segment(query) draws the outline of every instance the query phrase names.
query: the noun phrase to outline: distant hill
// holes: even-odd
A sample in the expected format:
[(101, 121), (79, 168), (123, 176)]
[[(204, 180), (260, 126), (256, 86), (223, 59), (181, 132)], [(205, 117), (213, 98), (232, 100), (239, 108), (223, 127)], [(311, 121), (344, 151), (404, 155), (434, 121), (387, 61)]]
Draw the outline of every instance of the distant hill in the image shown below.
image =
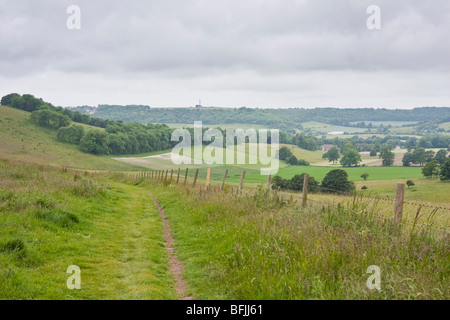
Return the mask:
[[(131, 170), (139, 168), (105, 157), (101, 157), (81, 152), (76, 145), (59, 142), (56, 138), (56, 131), (38, 126), (34, 124), (30, 121), (30, 113), (25, 111), (15, 109), (10, 107), (0, 106), (0, 159), (16, 160), (30, 163), (52, 165), (91, 170)], [(103, 130), (105, 129), (79, 124), (87, 129)]]
[(353, 122), (366, 121), (436, 121), (441, 122), (450, 121), (450, 107), (424, 107), (407, 110), (401, 109), (378, 109), (368, 108), (350, 109), (328, 108), (303, 109), (299, 108), (283, 109), (233, 108), (218, 108), (212, 107), (192, 108), (152, 108), (148, 106), (139, 106), (99, 105), (92, 114), (95, 117), (106, 119), (145, 123), (191, 123), (202, 120), (204, 124), (231, 123), (238, 123), (255, 124), (287, 130), (302, 129), (301, 122), (315, 121), (337, 125), (348, 125)]

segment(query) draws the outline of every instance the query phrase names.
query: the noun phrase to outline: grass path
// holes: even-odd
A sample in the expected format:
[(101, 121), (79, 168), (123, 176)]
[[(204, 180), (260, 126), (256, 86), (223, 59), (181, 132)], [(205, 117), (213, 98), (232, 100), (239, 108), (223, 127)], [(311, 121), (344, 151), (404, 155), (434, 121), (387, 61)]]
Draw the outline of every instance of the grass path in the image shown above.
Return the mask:
[(116, 201), (118, 209), (116, 214), (108, 214), (99, 218), (93, 223), (97, 225), (96, 238), (93, 244), (97, 253), (87, 260), (88, 265), (95, 264), (95, 268), (91, 269), (92, 273), (85, 277), (84, 284), (91, 280), (93, 284), (85, 288), (104, 293), (104, 297), (96, 295), (96, 299), (102, 298), (111, 299), (176, 299), (174, 283), (168, 267), (168, 257), (164, 249), (163, 225), (154, 204), (149, 201), (147, 192), (141, 188), (134, 188), (125, 194), (130, 198), (125, 201)]
[[(149, 197), (148, 189), (99, 177), (93, 181), (88, 176), (82, 178), (85, 184), (93, 190), (103, 184), (103, 194), (91, 197), (74, 195), (74, 188), (79, 186), (79, 181), (73, 182), (73, 173), (66, 173), (50, 168), (46, 169), (42, 172), (32, 167), (4, 164), (0, 169), (0, 199), (0, 238), (0, 299), (50, 299), (54, 300), (77, 299), (178, 299), (173, 277), (169, 267), (169, 256), (165, 249), (164, 226), (157, 208)], [(66, 283), (69, 276), (66, 271), (70, 265), (78, 266), (81, 271), (81, 290), (68, 290)], [(5, 249), (10, 241), (17, 241), (22, 244), (19, 252)], [(60, 219), (70, 214), (78, 220), (67, 225), (63, 225)], [(14, 176), (20, 171), (31, 179), (25, 185)], [(36, 208), (34, 199), (44, 199), (48, 209)], [(2, 186), (7, 185), (12, 199), (6, 198)], [(47, 218), (37, 218), (36, 212), (43, 212)]]

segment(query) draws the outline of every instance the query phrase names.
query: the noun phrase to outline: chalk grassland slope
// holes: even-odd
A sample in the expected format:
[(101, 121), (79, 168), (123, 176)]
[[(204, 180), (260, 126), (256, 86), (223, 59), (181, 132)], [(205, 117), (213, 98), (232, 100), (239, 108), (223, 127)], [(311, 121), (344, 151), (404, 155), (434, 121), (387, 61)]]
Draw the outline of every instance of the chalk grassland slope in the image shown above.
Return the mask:
[[(33, 124), (29, 119), (30, 113), (8, 107), (0, 106), (0, 158), (29, 162), (29, 163), (48, 164), (90, 170), (135, 170), (139, 168), (125, 163), (118, 162), (105, 156), (96, 156), (84, 153), (78, 150), (77, 146), (57, 141), (56, 136), (56, 131), (40, 127)], [(94, 127), (84, 125), (85, 129), (104, 130)]]
[[(120, 179), (108, 178), (101, 176), (61, 170), (49, 166), (7, 162), (2, 160), (0, 164), (0, 299), (175, 299), (176, 295), (172, 277), (168, 267), (168, 257), (164, 248), (163, 225), (146, 189), (123, 183)], [(81, 268), (81, 290), (68, 290), (66, 283), (69, 275), (65, 272), (71, 264)]]
[[(203, 189), (191, 190), (160, 184), (151, 188), (164, 208), (174, 235), (178, 257), (183, 261), (189, 289), (198, 299), (449, 299), (449, 287), (447, 283), (449, 272), (447, 239), (428, 237), (427, 233), (417, 232), (412, 238), (407, 228), (401, 233), (391, 223), (379, 221), (363, 203), (350, 201), (339, 208), (334, 207), (312, 206), (301, 209), (296, 201), (292, 202), (276, 193), (250, 192), (239, 197), (234, 194), (207, 192)], [(377, 265), (381, 271), (381, 291), (367, 289), (366, 282), (370, 275), (365, 272), (370, 265)]]

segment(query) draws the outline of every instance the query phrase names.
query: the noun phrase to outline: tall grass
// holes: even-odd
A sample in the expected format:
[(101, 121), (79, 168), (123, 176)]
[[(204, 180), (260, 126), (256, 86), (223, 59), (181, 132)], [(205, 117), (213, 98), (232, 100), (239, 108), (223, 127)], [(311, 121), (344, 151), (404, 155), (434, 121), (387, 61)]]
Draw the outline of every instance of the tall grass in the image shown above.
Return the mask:
[[(240, 195), (198, 189), (189, 191), (166, 183), (155, 187), (161, 204), (165, 207), (175, 238), (177, 252), (186, 265), (186, 277), (193, 295), (205, 299), (217, 298), (236, 299), (449, 299), (449, 269), (448, 234), (433, 235), (429, 232), (413, 232), (415, 241), (411, 241), (411, 233), (394, 226), (389, 219), (379, 219), (376, 213), (377, 205), (366, 201), (363, 197), (355, 197), (337, 207), (324, 205), (301, 208), (296, 200), (275, 192), (267, 193), (261, 189), (254, 193)], [(369, 276), (366, 271), (372, 264), (381, 268), (381, 291), (367, 289), (366, 282)]]

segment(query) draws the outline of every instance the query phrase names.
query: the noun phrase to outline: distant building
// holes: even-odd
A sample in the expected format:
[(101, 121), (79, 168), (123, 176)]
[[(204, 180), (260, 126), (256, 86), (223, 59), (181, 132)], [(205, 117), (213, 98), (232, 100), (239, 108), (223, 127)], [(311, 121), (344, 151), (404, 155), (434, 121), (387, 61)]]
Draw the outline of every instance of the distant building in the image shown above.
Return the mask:
[(325, 144), (321, 146), (321, 150), (327, 152), (333, 147), (335, 146), (332, 144)]

